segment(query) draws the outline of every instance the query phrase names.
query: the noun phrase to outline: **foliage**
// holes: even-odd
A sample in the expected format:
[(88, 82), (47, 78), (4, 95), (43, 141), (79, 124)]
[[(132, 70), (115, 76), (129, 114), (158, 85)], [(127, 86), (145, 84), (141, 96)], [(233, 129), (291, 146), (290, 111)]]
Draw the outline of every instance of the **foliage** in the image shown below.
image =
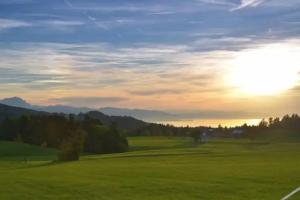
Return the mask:
[(82, 130), (79, 129), (73, 130), (67, 138), (63, 140), (60, 148), (59, 159), (61, 161), (71, 161), (78, 160), (79, 158), (79, 156), (83, 148), (85, 134)]
[(95, 153), (111, 153), (122, 152), (127, 151), (128, 147), (128, 143), (126, 137), (122, 133), (115, 125), (107, 126), (95, 123), (95, 121), (88, 120), (87, 122), (86, 119), (83, 123), (85, 128), (88, 132), (89, 133), (86, 138), (86, 143), (85, 141), (84, 149), (86, 152)]
[(151, 123), (149, 124), (129, 132), (128, 133), (129, 136), (189, 136), (189, 134), (193, 128), (188, 127), (176, 127), (172, 125), (167, 125)]
[(58, 158), (61, 160), (77, 160), (81, 151), (83, 150), (90, 153), (106, 153), (123, 152), (128, 149), (128, 145), (127, 140), (123, 133), (114, 125), (108, 126), (104, 126), (99, 120), (91, 118), (87, 116), (82, 120), (76, 120), (75, 116), (71, 115), (67, 117), (60, 115), (34, 116), (27, 115), (16, 118), (5, 118), (0, 124), (0, 140), (15, 141), (17, 140), (25, 143), (61, 149), (61, 153)]
[(300, 137), (300, 117), (296, 114), (292, 114), (294, 115), (286, 115), (282, 118), (270, 118), (267, 120), (263, 119), (259, 124), (258, 126), (249, 126), (245, 125), (241, 127), (240, 127), (245, 133), (245, 137), (252, 138), (250, 139), (261, 138), (276, 138), (274, 137), (280, 138), (277, 136), (281, 135), (281, 137), (282, 141), (287, 139), (289, 138), (284, 138), (284, 136), (288, 137), (292, 137), (297, 140), (297, 134), (299, 139)]
[(190, 134), (190, 135), (193, 139), (195, 143), (201, 143), (201, 134), (202, 134), (200, 130), (194, 129), (193, 129)]

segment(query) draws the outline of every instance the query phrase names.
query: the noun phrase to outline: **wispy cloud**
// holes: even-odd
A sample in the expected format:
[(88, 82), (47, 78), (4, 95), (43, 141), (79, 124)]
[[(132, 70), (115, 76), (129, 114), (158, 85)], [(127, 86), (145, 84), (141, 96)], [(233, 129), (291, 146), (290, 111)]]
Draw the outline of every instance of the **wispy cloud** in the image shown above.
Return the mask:
[(21, 20), (9, 19), (1, 19), (0, 17), (0, 31), (3, 30), (5, 30), (17, 28), (25, 28), (42, 27), (52, 29), (50, 28), (59, 29), (70, 28), (72, 27), (81, 26), (85, 24), (85, 22), (77, 20), (78, 21), (72, 20), (31, 20), (25, 21)]
[[(55, 83), (59, 84), (60, 83), (65, 83), (67, 77), (61, 74), (56, 74), (58, 75), (53, 74), (49, 74), (45, 73), (46, 74), (36, 73), (31, 73), (27, 71), (22, 69), (4, 68), (0, 68), (0, 83), (5, 84), (22, 84), (26, 85), (27, 84), (32, 85), (36, 83), (41, 84), (48, 84)], [(47, 89), (47, 88), (48, 87), (44, 88)]]
[(225, 6), (223, 5), (230, 6), (234, 6), (235, 4), (230, 1), (226, 0), (195, 0), (198, 2), (210, 4), (221, 5)]
[[(212, 58), (206, 58), (207, 54), (193, 52), (189, 52), (188, 46), (166, 45), (138, 44), (134, 47), (121, 47), (117, 48), (108, 44), (91, 44), (33, 43), (19, 43), (0, 49), (0, 55), (2, 72), (0, 78), (2, 86), (13, 88), (12, 91), (19, 91), (25, 88), (30, 88), (34, 91), (61, 91), (63, 96), (70, 95), (68, 91), (81, 91), (88, 95), (95, 93), (96, 88), (101, 88), (97, 94), (100, 96), (109, 96), (113, 94), (117, 96), (121, 94), (125, 97), (136, 96), (136, 98), (145, 97), (149, 100), (158, 95), (164, 97), (169, 95), (178, 96), (185, 92), (191, 92), (199, 90), (200, 85), (195, 87), (196, 83), (205, 86), (204, 81), (210, 81), (215, 78), (207, 74), (209, 70), (206, 68), (205, 63), (211, 63), (209, 67), (213, 69)], [(115, 101), (111, 99), (113, 104), (124, 103), (127, 101)], [(75, 103), (79, 103), (79, 100), (63, 99)], [(131, 88), (129, 92), (127, 88)]]
[(5, 1), (1, 1), (0, 4), (1, 5), (2, 4), (3, 5), (18, 4), (22, 4), (31, 3), (35, 1), (36, 0), (3, 0)]
[(78, 21), (62, 20), (43, 20), (45, 21), (40, 21), (36, 24), (38, 25), (47, 26), (55, 26), (59, 27), (70, 26), (78, 26), (86, 24), (82, 21)]
[(1, 19), (0, 17), (0, 30), (11, 29), (15, 28), (24, 27), (32, 26), (32, 24), (24, 21), (12, 19)]
[(127, 101), (128, 99), (123, 97), (107, 96), (103, 97), (95, 96), (89, 96), (85, 97), (79, 96), (71, 96), (73, 97), (69, 97), (53, 98), (48, 101), (55, 103), (73, 105), (80, 106), (84, 106), (88, 105), (93, 106), (100, 106), (100, 105), (104, 106), (111, 105), (114, 103), (123, 101)]
[[(0, 49), (0, 78), (2, 95), (25, 90), (30, 88), (32, 93), (43, 96), (51, 102), (75, 105), (105, 105), (127, 107), (143, 107), (147, 105), (151, 108), (175, 108), (200, 107), (220, 109), (224, 107), (235, 108), (243, 103), (230, 102), (228, 98), (233, 91), (224, 81), (224, 75), (230, 67), (230, 60), (249, 49), (258, 48), (267, 43), (257, 43), (244, 38), (236, 39), (224, 38), (219, 40), (219, 46), (231, 43), (235, 46), (234, 50), (227, 49), (204, 51), (200, 48), (203, 44), (197, 42), (185, 45), (171, 45), (137, 44), (130, 46), (117, 47), (106, 43), (76, 43), (71, 44), (59, 43), (16, 43)], [(281, 41), (285, 46), (300, 44), (299, 40)], [(79, 98), (77, 94), (82, 94), (88, 98)], [(2, 90), (11, 87), (10, 91)]]
[(181, 89), (169, 89), (165, 88), (161, 89), (153, 89), (149, 90), (148, 87), (146, 90), (130, 91), (128, 91), (129, 93), (134, 95), (149, 96), (161, 95), (172, 94), (181, 94), (185, 92), (187, 92), (187, 90)]
[(106, 6), (104, 5), (102, 6), (90, 4), (77, 4), (75, 5), (70, 2), (72, 1), (66, 0), (65, 1), (66, 5), (71, 9), (78, 10), (98, 11), (105, 12), (140, 12), (144, 11), (151, 12), (157, 12), (162, 11), (164, 10), (160, 7), (156, 6), (149, 7), (134, 5), (135, 4), (129, 5), (118, 5), (120, 6), (115, 5), (111, 6), (107, 5)]
[(168, 15), (190, 13), (196, 13), (205, 10), (212, 7), (204, 8), (203, 4), (214, 6), (214, 9), (225, 6), (234, 6), (235, 4), (225, 0), (198, 0), (188, 1), (187, 3), (180, 1), (176, 1), (168, 3), (154, 2), (134, 2), (110, 3), (104, 2), (100, 3), (90, 2), (81, 2), (75, 1), (75, 3), (71, 0), (64, 0), (66, 6), (70, 9), (74, 10), (81, 11), (83, 15), (88, 15), (87, 12), (95, 13), (100, 12), (106, 14), (111, 14), (119, 12), (130, 14), (155, 15)]
[(241, 1), (240, 5), (237, 6), (231, 9), (231, 11), (234, 11), (242, 9), (248, 7), (255, 7), (261, 4), (267, 0), (241, 0)]

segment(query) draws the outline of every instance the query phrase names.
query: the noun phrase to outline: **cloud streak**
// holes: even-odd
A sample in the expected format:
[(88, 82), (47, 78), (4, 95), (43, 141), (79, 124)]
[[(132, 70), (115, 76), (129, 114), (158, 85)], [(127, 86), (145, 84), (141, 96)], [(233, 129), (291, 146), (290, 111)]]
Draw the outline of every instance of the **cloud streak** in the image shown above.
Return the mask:
[(27, 27), (32, 26), (32, 24), (24, 21), (12, 19), (6, 19), (0, 18), (0, 32), (1, 30), (10, 29), (23, 27)]
[(170, 89), (164, 88), (166, 89), (154, 89), (150, 90), (146, 89), (147, 90), (132, 91), (128, 91), (129, 93), (134, 95), (149, 96), (161, 95), (172, 94), (181, 94), (187, 92), (187, 90), (179, 89)]
[(98, 106), (103, 105), (101, 106), (110, 105), (117, 102), (125, 101), (129, 100), (127, 98), (110, 96), (101, 97), (95, 96), (90, 96), (86, 97), (78, 96), (80, 97), (72, 96), (74, 97), (70, 97), (54, 98), (50, 99), (50, 102), (58, 103), (63, 104), (73, 105), (80, 106), (84, 106), (88, 105), (93, 106)]
[(267, 0), (241, 0), (240, 6), (239, 4), (238, 6), (231, 9), (231, 11), (235, 11), (246, 8), (247, 7), (255, 7), (261, 4)]

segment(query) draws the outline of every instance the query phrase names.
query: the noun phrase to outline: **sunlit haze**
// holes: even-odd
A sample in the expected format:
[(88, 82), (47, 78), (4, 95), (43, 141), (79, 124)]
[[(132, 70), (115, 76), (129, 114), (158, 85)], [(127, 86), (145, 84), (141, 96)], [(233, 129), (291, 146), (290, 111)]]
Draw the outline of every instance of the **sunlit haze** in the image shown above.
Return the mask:
[(232, 82), (233, 86), (239, 88), (240, 92), (253, 95), (277, 95), (290, 89), (297, 85), (298, 77), (298, 73), (300, 69), (300, 47), (292, 43), (290, 44), (271, 44), (240, 52), (232, 61), (232, 72), (229, 77), (228, 81)]

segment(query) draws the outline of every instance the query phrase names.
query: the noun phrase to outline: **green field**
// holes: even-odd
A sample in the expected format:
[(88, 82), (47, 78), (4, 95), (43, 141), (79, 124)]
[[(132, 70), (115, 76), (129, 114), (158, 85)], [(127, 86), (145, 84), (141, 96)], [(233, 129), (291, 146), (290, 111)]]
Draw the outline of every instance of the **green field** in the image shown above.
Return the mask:
[[(129, 138), (131, 152), (119, 154), (82, 156), (80, 161), (65, 163), (52, 162), (57, 152), (51, 149), (44, 149), (27, 145), (4, 142), (0, 142), (0, 198), (5, 200), (14, 199), (64, 199), (143, 200), (163, 200), (208, 199), (225, 200), (229, 199), (242, 200), (278, 200), (296, 188), (300, 186), (300, 143), (273, 143), (253, 142), (245, 140), (216, 140), (204, 145), (194, 146), (191, 140), (186, 138), (144, 137)], [(291, 200), (300, 199), (300, 194), (296, 194)]]

